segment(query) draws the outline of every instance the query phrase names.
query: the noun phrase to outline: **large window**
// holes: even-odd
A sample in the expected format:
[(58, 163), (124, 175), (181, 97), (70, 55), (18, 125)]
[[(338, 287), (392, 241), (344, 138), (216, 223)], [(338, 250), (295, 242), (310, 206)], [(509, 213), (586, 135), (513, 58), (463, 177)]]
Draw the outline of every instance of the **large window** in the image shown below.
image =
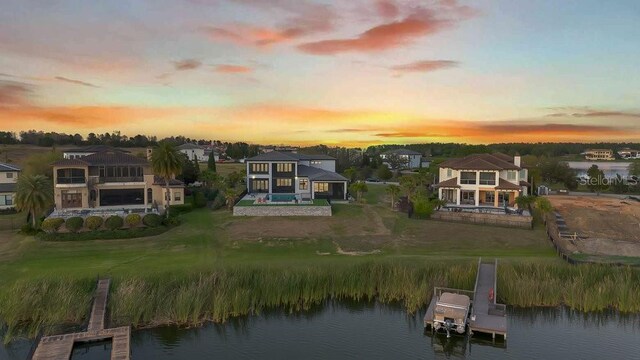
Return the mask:
[(251, 166), (251, 172), (254, 173), (268, 173), (268, 163), (252, 163)]
[(291, 163), (277, 163), (276, 168), (278, 172), (292, 172), (293, 170), (293, 164)]
[(0, 206), (14, 205), (13, 204), (13, 199), (12, 195), (0, 195)]
[(480, 185), (496, 185), (495, 174), (496, 173), (488, 172), (481, 172), (480, 175)]
[(507, 180), (511, 181), (515, 181), (517, 177), (517, 172), (515, 171), (508, 171), (507, 174)]
[(251, 188), (253, 192), (268, 192), (269, 189), (268, 180), (264, 179), (253, 179), (251, 183)]
[(299, 189), (302, 190), (307, 190), (309, 189), (308, 184), (308, 179), (304, 178), (303, 178), (299, 180)]
[(463, 184), (471, 185), (475, 185), (477, 180), (476, 177), (476, 173), (474, 172), (461, 172), (460, 179), (460, 183)]
[(502, 206), (505, 204), (507, 204), (507, 206), (510, 202), (510, 193), (499, 193), (498, 198), (499, 205)]
[(6, 174), (6, 178), (9, 178), (7, 179), (13, 178), (13, 175), (15, 175), (11, 172), (7, 172)]
[(104, 189), (100, 191), (100, 206), (108, 206), (131, 205), (138, 205), (144, 204), (144, 189)]
[(523, 169), (519, 171), (519, 176), (520, 180), (526, 181), (527, 180), (526, 171), (527, 170)]
[(315, 193), (322, 192), (328, 192), (329, 190), (329, 184), (325, 182), (314, 182), (313, 184), (313, 188)]
[(448, 170), (447, 168), (447, 177), (450, 178), (452, 177), (453, 171), (453, 170), (449, 168)]
[(85, 183), (85, 169), (57, 169), (57, 184), (81, 184)]
[(103, 180), (108, 181), (117, 181), (125, 182), (138, 181), (143, 181), (143, 168), (139, 166), (99, 166), (99, 175)]
[(276, 179), (276, 186), (281, 187), (288, 187), (292, 186), (292, 179), (288, 178), (280, 178)]
[(495, 204), (495, 193), (493, 192), (486, 192), (485, 195), (485, 203)]
[(461, 202), (462, 204), (471, 205), (475, 205), (475, 191), (462, 191), (461, 194)]

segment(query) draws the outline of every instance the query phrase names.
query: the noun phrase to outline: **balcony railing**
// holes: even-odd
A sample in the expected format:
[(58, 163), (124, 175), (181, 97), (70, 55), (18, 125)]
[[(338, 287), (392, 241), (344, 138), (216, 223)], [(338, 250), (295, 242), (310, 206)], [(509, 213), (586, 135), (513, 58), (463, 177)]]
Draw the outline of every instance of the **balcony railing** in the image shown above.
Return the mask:
[(58, 177), (57, 179), (57, 183), (60, 184), (84, 184), (86, 183), (86, 179), (83, 175), (82, 177)]
[(112, 183), (131, 182), (144, 182), (144, 177), (142, 176), (130, 176), (128, 177), (100, 177), (99, 180), (100, 183)]

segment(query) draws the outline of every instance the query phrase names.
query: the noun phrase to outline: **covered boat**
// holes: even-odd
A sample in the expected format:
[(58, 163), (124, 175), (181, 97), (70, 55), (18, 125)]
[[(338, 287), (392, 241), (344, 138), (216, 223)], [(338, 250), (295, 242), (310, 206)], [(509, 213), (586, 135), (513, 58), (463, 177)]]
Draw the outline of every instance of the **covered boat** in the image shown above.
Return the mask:
[(460, 334), (465, 333), (471, 304), (470, 298), (466, 295), (444, 292), (438, 297), (433, 314), (433, 329), (437, 330), (446, 330), (448, 338), (452, 330)]

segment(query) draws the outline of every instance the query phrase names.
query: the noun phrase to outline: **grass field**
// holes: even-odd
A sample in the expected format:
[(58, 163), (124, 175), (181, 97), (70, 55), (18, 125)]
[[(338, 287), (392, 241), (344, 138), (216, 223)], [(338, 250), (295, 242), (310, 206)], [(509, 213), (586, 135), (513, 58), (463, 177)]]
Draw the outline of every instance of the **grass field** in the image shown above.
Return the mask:
[[(226, 176), (231, 173), (235, 171), (240, 172), (246, 169), (245, 164), (239, 163), (216, 163), (216, 172), (222, 176)], [(199, 163), (201, 171), (206, 170), (207, 168), (207, 163)]]
[[(390, 211), (383, 185), (370, 185), (366, 205), (333, 204), (334, 216), (326, 218), (282, 217), (266, 218), (234, 217), (227, 210), (211, 211), (203, 208), (183, 215), (183, 224), (155, 237), (123, 240), (98, 240), (71, 242), (44, 242), (9, 231), (0, 232), (0, 321), (7, 325), (6, 339), (21, 334), (32, 335), (51, 324), (81, 322), (89, 305), (96, 276), (111, 276), (114, 280), (111, 306), (114, 318), (119, 324), (150, 325), (166, 323), (196, 324), (206, 320), (223, 320), (231, 316), (253, 313), (265, 308), (281, 306), (294, 311), (330, 298), (377, 298), (382, 301), (401, 301), (412, 311), (424, 305), (433, 285), (470, 287), (474, 277), (477, 257), (498, 257), (510, 276), (501, 278), (499, 288), (506, 289), (501, 299), (512, 305), (558, 305), (563, 303), (588, 310), (612, 306), (628, 311), (640, 311), (640, 302), (636, 296), (640, 282), (640, 271), (594, 266), (572, 267), (557, 258), (541, 227), (525, 230), (408, 219), (405, 214)], [(609, 297), (601, 295), (602, 288), (609, 291)]]

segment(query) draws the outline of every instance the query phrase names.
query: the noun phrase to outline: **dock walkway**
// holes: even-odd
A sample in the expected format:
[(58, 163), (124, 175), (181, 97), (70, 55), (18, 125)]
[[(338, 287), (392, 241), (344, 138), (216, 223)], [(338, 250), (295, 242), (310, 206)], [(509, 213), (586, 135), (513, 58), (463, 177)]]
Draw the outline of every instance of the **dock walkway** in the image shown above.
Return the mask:
[(105, 319), (107, 302), (110, 284), (110, 279), (102, 279), (98, 281), (95, 294), (88, 326), (86, 332), (75, 333), (43, 337), (40, 341), (32, 357), (32, 360), (67, 360), (71, 358), (74, 344), (80, 342), (87, 342), (111, 340), (111, 360), (130, 360), (130, 327), (122, 327), (105, 329)]
[[(469, 294), (472, 302), (470, 318), (468, 324), (469, 334), (480, 333), (490, 334), (495, 339), (496, 335), (501, 335), (506, 341), (507, 335), (507, 327), (506, 306), (502, 304), (496, 304), (497, 293), (496, 289), (497, 275), (497, 260), (492, 263), (484, 263), (479, 259), (476, 281), (473, 293)], [(440, 293), (444, 292), (465, 293), (470, 293), (472, 292), (462, 290), (435, 288), (433, 296), (427, 309), (424, 319), (425, 328), (431, 328), (433, 319), (435, 306)], [(489, 294), (493, 290), (493, 297), (491, 300)]]

